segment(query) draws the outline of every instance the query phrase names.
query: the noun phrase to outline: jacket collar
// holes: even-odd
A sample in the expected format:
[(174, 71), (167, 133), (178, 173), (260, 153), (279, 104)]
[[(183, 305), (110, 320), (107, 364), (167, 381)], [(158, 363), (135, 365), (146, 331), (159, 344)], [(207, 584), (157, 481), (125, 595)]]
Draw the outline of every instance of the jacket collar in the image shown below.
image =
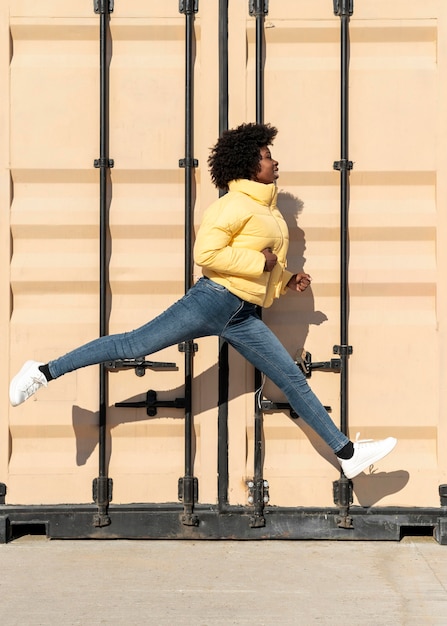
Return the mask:
[(278, 191), (275, 183), (267, 184), (257, 182), (246, 179), (240, 179), (238, 180), (234, 180), (229, 183), (229, 190), (243, 193), (251, 197), (256, 201), (268, 206), (276, 206), (276, 200)]

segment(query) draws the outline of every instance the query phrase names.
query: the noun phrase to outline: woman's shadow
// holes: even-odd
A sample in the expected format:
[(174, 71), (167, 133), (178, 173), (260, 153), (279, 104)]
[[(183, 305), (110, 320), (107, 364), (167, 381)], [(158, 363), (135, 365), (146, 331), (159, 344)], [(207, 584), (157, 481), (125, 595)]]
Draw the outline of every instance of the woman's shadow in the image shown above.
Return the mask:
[[(299, 299), (292, 297), (283, 297), (270, 308), (263, 311), (263, 319), (275, 333), (292, 356), (299, 350), (304, 349), (310, 325), (320, 325), (328, 319), (324, 312), (315, 310), (315, 303), (311, 285), (303, 293), (299, 295)], [(305, 232), (298, 226), (299, 218), (305, 206), (302, 200), (288, 192), (280, 191), (278, 195), (278, 206), (287, 224), (289, 231), (288, 270), (295, 272), (306, 272), (306, 262), (305, 253), (306, 247)], [(293, 328), (293, 334), (290, 333), (290, 328)]]
[[(312, 286), (300, 295), (298, 303), (295, 297), (281, 299), (271, 308), (263, 311), (263, 320), (275, 333), (291, 355), (298, 358), (304, 350), (310, 326), (323, 324), (329, 319), (324, 312), (316, 310)], [(288, 226), (290, 237), (288, 264), (290, 270), (296, 272), (306, 272), (306, 259), (305, 255), (306, 245), (305, 234), (298, 224), (300, 216), (304, 209), (304, 201), (291, 194), (283, 191), (278, 193), (278, 206)], [(402, 470), (389, 473), (371, 471), (367, 474), (363, 473), (355, 479), (354, 490), (361, 506), (371, 506), (386, 495), (400, 491), (407, 483), (409, 479), (408, 472)], [(295, 424), (300, 427), (316, 451), (338, 470), (340, 469), (333, 452), (319, 436), (301, 420), (292, 418)], [(269, 380), (264, 389), (266, 395), (273, 401), (280, 401), (282, 392)]]

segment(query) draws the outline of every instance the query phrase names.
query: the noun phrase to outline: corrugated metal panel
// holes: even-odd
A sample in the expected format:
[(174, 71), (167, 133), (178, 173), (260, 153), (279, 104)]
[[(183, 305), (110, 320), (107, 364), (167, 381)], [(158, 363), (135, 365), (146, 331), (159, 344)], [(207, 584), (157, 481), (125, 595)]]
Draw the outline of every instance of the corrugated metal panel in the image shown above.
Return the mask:
[[(442, 209), (447, 192), (442, 174), (445, 164), (446, 108), (447, 10), (437, 2), (357, 2), (351, 23), (350, 106), (350, 151), (355, 164), (350, 180), (350, 342), (355, 350), (350, 360), (350, 430), (365, 437), (398, 436), (398, 448), (369, 474), (354, 480), (356, 502), (363, 505), (438, 506), (438, 485), (447, 481), (446, 461), (440, 453), (446, 443), (444, 374), (446, 310), (444, 240), (447, 223)], [(89, 368), (67, 376), (23, 406), (7, 411), (8, 380), (26, 358), (48, 359), (98, 335), (98, 204), (98, 174), (92, 165), (99, 152), (98, 21), (92, 10), (60, 1), (11, 2), (1, 9), (1, 48), (7, 52), (11, 41), (11, 62), (0, 61), (5, 106), (0, 110), (2, 202), (12, 210), (1, 217), (2, 341), (11, 366), (2, 378), (1, 481), (8, 485), (9, 503), (91, 502), (91, 481), (97, 474), (98, 368)], [(163, 310), (183, 293), (183, 173), (177, 163), (184, 155), (184, 29), (177, 3), (132, 2), (116, 2), (112, 20), (110, 156), (116, 161), (112, 173), (110, 285), (111, 300), (110, 333), (137, 327)], [(317, 361), (330, 359), (339, 334), (339, 175), (331, 169), (339, 154), (339, 21), (326, 1), (271, 0), (266, 21), (265, 118), (281, 129), (273, 151), (281, 166), (280, 205), (291, 228), (290, 267), (310, 272), (315, 282), (304, 296), (288, 295), (263, 316), (292, 353), (305, 347)], [(129, 372), (111, 373), (108, 421), (109, 469), (114, 485), (114, 503), (176, 501), (178, 478), (183, 475), (183, 411), (161, 408), (156, 418), (148, 418), (143, 409), (117, 409), (114, 403), (143, 397), (148, 389), (156, 389), (160, 398), (173, 399), (183, 395), (183, 358), (174, 346), (153, 358), (179, 363), (178, 372), (150, 372), (142, 379)], [(284, 413), (265, 414), (265, 477), (270, 483), (271, 504), (289, 506), (332, 506), (332, 481), (339, 476), (332, 454), (312, 433)], [(217, 2), (201, 2), (196, 19), (195, 96), (195, 155), (199, 160), (195, 220), (198, 225), (203, 210), (217, 196), (208, 179), (206, 159), (218, 133)], [(217, 452), (217, 339), (200, 340), (194, 366), (195, 466), (201, 503), (215, 503)], [(231, 353), (229, 433), (230, 503), (246, 503), (246, 479), (253, 476), (253, 372), (238, 355)], [(230, 126), (255, 118), (254, 22), (244, 2), (230, 2)], [(332, 419), (339, 421), (339, 375), (315, 372), (310, 382), (324, 404), (332, 406)], [(266, 398), (280, 400), (279, 392), (267, 381)], [(9, 305), (9, 271), (13, 296)]]

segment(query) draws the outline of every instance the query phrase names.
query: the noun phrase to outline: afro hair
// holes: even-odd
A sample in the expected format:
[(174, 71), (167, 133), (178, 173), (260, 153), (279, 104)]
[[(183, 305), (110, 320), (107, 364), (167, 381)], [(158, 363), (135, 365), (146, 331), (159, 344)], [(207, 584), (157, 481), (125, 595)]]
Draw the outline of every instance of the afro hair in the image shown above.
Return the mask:
[(208, 161), (212, 182), (218, 189), (228, 190), (229, 181), (243, 179), (253, 180), (260, 169), (260, 163), (261, 157), (260, 152), (261, 148), (272, 144), (277, 134), (277, 129), (269, 124), (246, 123), (240, 125), (234, 129), (224, 131), (211, 151)]

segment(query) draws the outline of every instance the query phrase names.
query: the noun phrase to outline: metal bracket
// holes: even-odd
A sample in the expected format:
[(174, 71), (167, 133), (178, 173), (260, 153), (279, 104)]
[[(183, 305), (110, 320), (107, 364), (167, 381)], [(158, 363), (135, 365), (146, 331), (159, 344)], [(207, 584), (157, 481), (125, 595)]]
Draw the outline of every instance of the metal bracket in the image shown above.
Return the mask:
[(254, 508), (253, 514), (250, 517), (249, 524), (251, 528), (261, 528), (265, 526), (265, 519), (263, 513), (264, 506), (269, 502), (269, 483), (262, 478), (258, 479), (253, 478), (246, 482), (249, 491), (248, 500), (248, 504)]
[(178, 500), (181, 502), (198, 502), (198, 481), (197, 477), (182, 477), (178, 479)]
[(447, 507), (447, 484), (440, 484), (439, 487), (440, 505), (443, 507)]
[[(290, 417), (293, 419), (299, 419), (300, 416), (294, 411), (289, 403), (278, 402), (274, 402), (269, 400), (261, 400), (260, 406), (263, 411), (281, 411), (290, 410)], [(331, 406), (324, 406), (326, 410), (329, 414), (332, 410)]]
[(299, 415), (292, 409), (289, 403), (275, 402), (268, 400), (261, 400), (260, 406), (263, 411), (281, 411), (290, 410), (290, 417), (293, 419), (298, 419)]
[(342, 475), (339, 480), (333, 482), (333, 496), (335, 504), (340, 507), (340, 514), (337, 518), (337, 527), (342, 528), (349, 529), (353, 528), (353, 522), (352, 518), (349, 514), (349, 507), (353, 502), (353, 490), (352, 481)]
[(112, 523), (107, 511), (108, 505), (112, 499), (112, 495), (113, 483), (112, 479), (105, 476), (101, 476), (94, 479), (92, 487), (93, 495), (93, 500), (98, 506), (98, 511), (93, 518), (93, 525), (99, 528), (108, 526)]
[(196, 159), (192, 158), (183, 158), (179, 160), (179, 167), (182, 168), (191, 167), (195, 168), (198, 167), (199, 163), (200, 162)]
[(447, 545), (447, 518), (443, 517), (438, 518), (436, 528), (435, 526), (433, 535), (436, 541), (441, 545)]
[(334, 161), (333, 165), (333, 169), (336, 170), (340, 171), (351, 170), (353, 169), (353, 162), (349, 160), (345, 159), (343, 159), (338, 161)]
[(109, 361), (105, 362), (105, 368), (109, 371), (121, 371), (130, 369), (134, 369), (137, 376), (141, 377), (145, 375), (146, 369), (159, 370), (178, 370), (176, 363), (168, 362), (159, 362), (147, 361), (143, 359), (119, 359), (117, 360)]
[(269, 0), (249, 0), (249, 12), (250, 16), (260, 16), (267, 15), (269, 10)]
[(197, 13), (198, 11), (198, 0), (179, 0), (179, 12), (183, 14), (190, 14)]
[(181, 521), (183, 525), (193, 527), (199, 525), (199, 518), (193, 511), (195, 502), (198, 502), (198, 478), (191, 476), (185, 476), (178, 479), (178, 497), (181, 502), (183, 502), (184, 508), (183, 514), (181, 516)]
[(94, 167), (97, 168), (113, 168), (114, 166), (114, 159), (100, 158), (94, 160)]
[(198, 351), (198, 344), (193, 342), (188, 341), (178, 344), (178, 348), (179, 352), (184, 353), (194, 353)]
[(268, 481), (263, 479), (256, 481), (254, 479), (250, 479), (246, 481), (249, 494), (247, 500), (249, 505), (254, 505), (256, 500), (256, 491), (261, 498), (265, 506), (269, 501), (269, 485)]
[(92, 485), (92, 496), (95, 503), (109, 502), (109, 504), (112, 500), (113, 484), (113, 480), (110, 478), (101, 477), (103, 478), (94, 478)]
[(310, 378), (312, 374), (312, 370), (327, 371), (338, 373), (341, 371), (341, 359), (331, 359), (330, 361), (316, 362), (312, 362), (312, 357), (310, 353), (304, 350), (300, 353), (298, 351), (295, 357), (295, 362), (307, 378)]
[[(114, 0), (94, 0), (94, 12), (97, 14), (102, 14), (109, 13), (113, 12), (114, 8)], [(108, 10), (106, 9), (107, 5), (108, 2)]]
[(337, 16), (353, 16), (353, 0), (333, 0), (334, 8), (334, 14)]
[(334, 345), (333, 348), (333, 353), (338, 355), (345, 356), (351, 355), (353, 352), (353, 348), (352, 346), (344, 345)]
[(168, 408), (185, 409), (185, 398), (177, 398), (173, 401), (161, 401), (157, 400), (157, 392), (153, 390), (149, 390), (146, 395), (146, 399), (142, 401), (128, 402), (123, 402), (115, 403), (115, 407), (120, 408), (146, 408), (146, 412), (148, 416), (153, 417), (157, 415), (157, 408)]

